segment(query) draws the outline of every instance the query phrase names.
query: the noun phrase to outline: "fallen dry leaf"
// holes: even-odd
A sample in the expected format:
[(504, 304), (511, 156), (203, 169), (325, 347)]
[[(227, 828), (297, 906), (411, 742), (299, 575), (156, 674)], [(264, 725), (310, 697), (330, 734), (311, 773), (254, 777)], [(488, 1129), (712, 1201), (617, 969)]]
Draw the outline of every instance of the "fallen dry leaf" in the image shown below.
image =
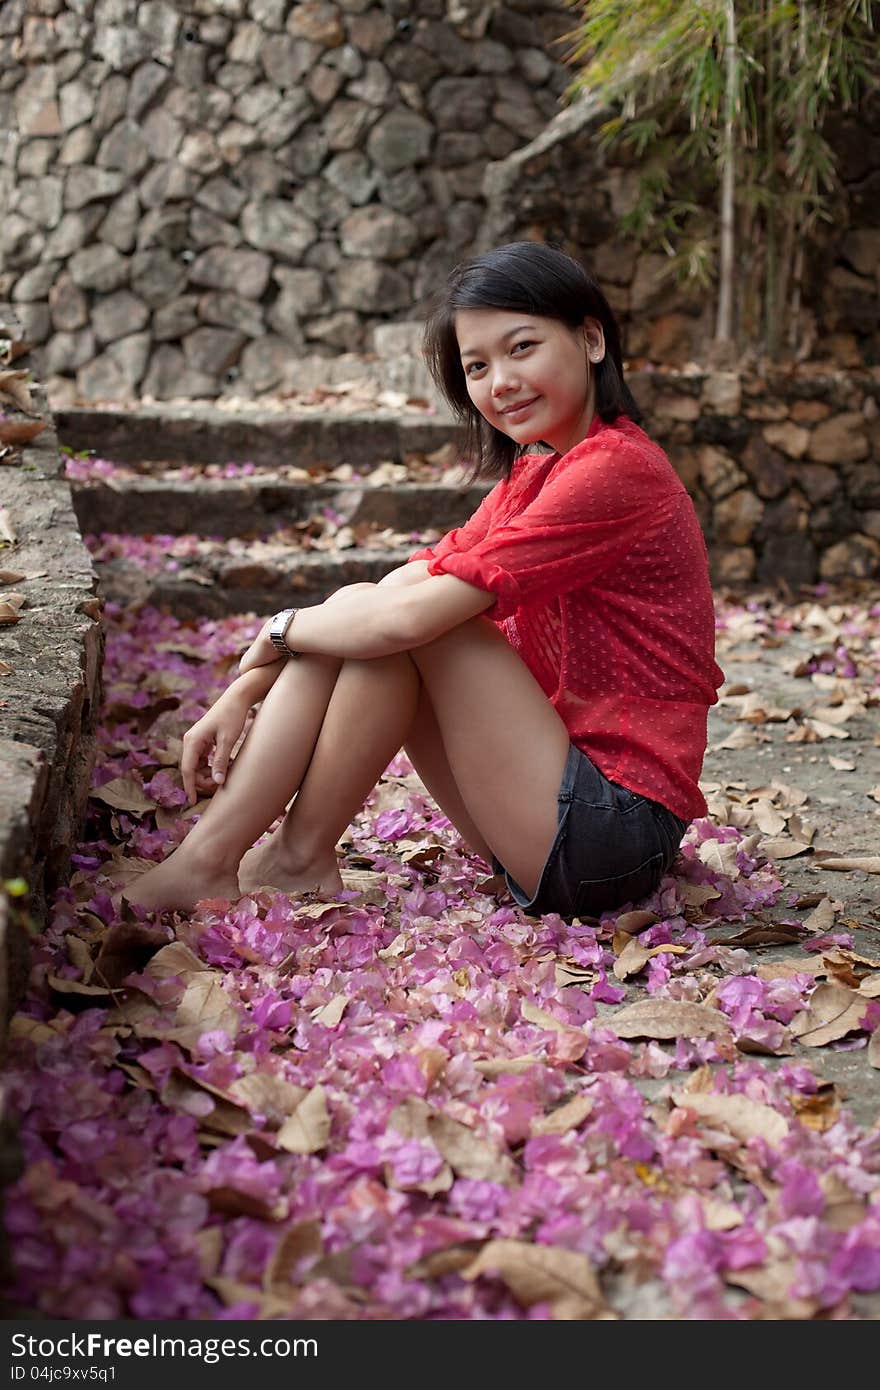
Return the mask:
[(231, 1038), (236, 1037), (240, 1024), (240, 1016), (223, 989), (222, 978), (218, 973), (204, 969), (191, 977), (175, 1013), (175, 1030), (194, 1030), (195, 1039), (203, 1032), (222, 1030)]
[(321, 1085), (315, 1085), (304, 1097), (296, 1109), (283, 1124), (277, 1134), (277, 1141), (280, 1147), (291, 1153), (306, 1154), (318, 1152), (326, 1147), (331, 1129), (331, 1118), (327, 1109), (325, 1094)]
[(580, 1095), (571, 1098), (561, 1106), (546, 1115), (534, 1118), (531, 1123), (530, 1130), (532, 1136), (553, 1135), (561, 1135), (579, 1126), (592, 1113), (593, 1101), (588, 1095)]
[(26, 370), (17, 369), (13, 370), (0, 370), (0, 395), (23, 412), (29, 414), (33, 413), (33, 402), (28, 384), (30, 372)]
[(868, 1061), (872, 1067), (880, 1069), (880, 1029), (875, 1029), (871, 1036), (867, 1050)]
[(713, 1125), (724, 1129), (744, 1144), (755, 1138), (761, 1138), (774, 1145), (780, 1144), (788, 1133), (789, 1126), (784, 1117), (771, 1107), (740, 1094), (719, 1094), (704, 1092), (673, 1093), (672, 1099), (677, 1106), (687, 1108)]
[(538, 1303), (549, 1303), (557, 1320), (582, 1320), (607, 1319), (617, 1317), (605, 1304), (594, 1267), (586, 1256), (569, 1250), (522, 1241), (501, 1239), (490, 1241), (473, 1261), (460, 1272), (469, 1282), (483, 1275), (498, 1277), (522, 1305), (528, 1308)]
[(860, 871), (870, 873), (880, 873), (880, 855), (868, 856), (842, 856), (838, 857), (831, 854), (825, 855), (817, 853), (815, 859), (816, 867), (834, 871)]
[(47, 423), (39, 420), (16, 421), (9, 419), (0, 419), (0, 444), (16, 446), (28, 443), (40, 435), (47, 427)]
[(662, 944), (647, 949), (635, 939), (630, 939), (614, 962), (613, 973), (617, 978), (623, 980), (639, 972), (651, 958), (662, 953), (677, 955), (685, 954), (693, 948), (684, 945)]
[(142, 782), (133, 774), (127, 774), (111, 780), (90, 792), (91, 799), (101, 801), (114, 808), (136, 816), (141, 816), (148, 812), (156, 809), (157, 802), (145, 792)]
[(597, 1021), (600, 1026), (609, 1028), (621, 1038), (643, 1038), (663, 1039), (717, 1036), (727, 1038), (733, 1038), (727, 1018), (719, 1011), (700, 1004), (657, 999), (644, 999)]
[(790, 1025), (791, 1034), (803, 1045), (811, 1047), (822, 1046), (858, 1029), (866, 1011), (865, 997), (845, 986), (833, 982), (818, 986), (811, 997), (808, 1009), (796, 1015)]
[(348, 996), (340, 993), (336, 995), (326, 1004), (315, 1010), (311, 1015), (312, 1019), (326, 1027), (333, 1028), (337, 1026), (341, 1019), (349, 1002)]
[(827, 932), (834, 926), (837, 906), (831, 898), (825, 897), (809, 915), (804, 919), (803, 924), (804, 929), (813, 933), (820, 934)]

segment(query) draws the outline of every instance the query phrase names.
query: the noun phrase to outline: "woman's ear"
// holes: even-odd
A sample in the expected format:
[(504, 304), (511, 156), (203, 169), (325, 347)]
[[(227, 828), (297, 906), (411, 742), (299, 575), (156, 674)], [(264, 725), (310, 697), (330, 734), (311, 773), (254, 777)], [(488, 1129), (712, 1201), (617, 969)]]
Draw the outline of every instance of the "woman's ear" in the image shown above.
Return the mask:
[(602, 325), (596, 318), (585, 318), (583, 325), (584, 340), (588, 359), (594, 366), (604, 359), (606, 350), (604, 332)]

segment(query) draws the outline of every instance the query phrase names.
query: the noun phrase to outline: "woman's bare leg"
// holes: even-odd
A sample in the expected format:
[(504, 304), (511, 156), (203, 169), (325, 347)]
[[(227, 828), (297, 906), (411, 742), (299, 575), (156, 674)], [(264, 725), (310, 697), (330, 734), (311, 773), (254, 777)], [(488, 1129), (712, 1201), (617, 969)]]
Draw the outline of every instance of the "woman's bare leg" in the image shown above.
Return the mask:
[(243, 857), (239, 870), (239, 884), (244, 892), (268, 885), (289, 892), (315, 891), (332, 893), (342, 888), (335, 846), (393, 757), (398, 753), (412, 724), (418, 702), (420, 683), (418, 673), (406, 653), (368, 660), (345, 660), (337, 680), (309, 766), (295, 799), (277, 832)]

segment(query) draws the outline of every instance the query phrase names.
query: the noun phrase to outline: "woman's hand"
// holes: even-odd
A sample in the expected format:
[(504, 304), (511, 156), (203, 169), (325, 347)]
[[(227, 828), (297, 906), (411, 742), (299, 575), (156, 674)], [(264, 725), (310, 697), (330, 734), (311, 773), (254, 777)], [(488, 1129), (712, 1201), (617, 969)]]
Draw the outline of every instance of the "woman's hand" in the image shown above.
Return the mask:
[(258, 667), (268, 665), (279, 660), (279, 656), (269, 637), (269, 633), (272, 618), (268, 618), (264, 624), (257, 636), (242, 657), (239, 663), (239, 673), (243, 674)]
[(244, 692), (235, 692), (231, 686), (202, 717), (184, 735), (180, 766), (184, 788), (190, 805), (195, 805), (199, 793), (205, 794), (215, 790), (225, 782), (231, 754), (242, 732), (250, 706), (250, 701)]

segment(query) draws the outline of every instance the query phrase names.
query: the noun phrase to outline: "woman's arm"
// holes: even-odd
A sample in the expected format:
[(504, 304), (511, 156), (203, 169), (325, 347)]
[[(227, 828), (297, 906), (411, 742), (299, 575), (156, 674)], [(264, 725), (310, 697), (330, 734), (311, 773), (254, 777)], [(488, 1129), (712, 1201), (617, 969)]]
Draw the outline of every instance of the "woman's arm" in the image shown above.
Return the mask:
[(419, 582), (428, 577), (428, 560), (417, 560), (408, 562), (385, 575), (379, 582), (379, 586), (388, 587), (398, 587), (409, 586)]

